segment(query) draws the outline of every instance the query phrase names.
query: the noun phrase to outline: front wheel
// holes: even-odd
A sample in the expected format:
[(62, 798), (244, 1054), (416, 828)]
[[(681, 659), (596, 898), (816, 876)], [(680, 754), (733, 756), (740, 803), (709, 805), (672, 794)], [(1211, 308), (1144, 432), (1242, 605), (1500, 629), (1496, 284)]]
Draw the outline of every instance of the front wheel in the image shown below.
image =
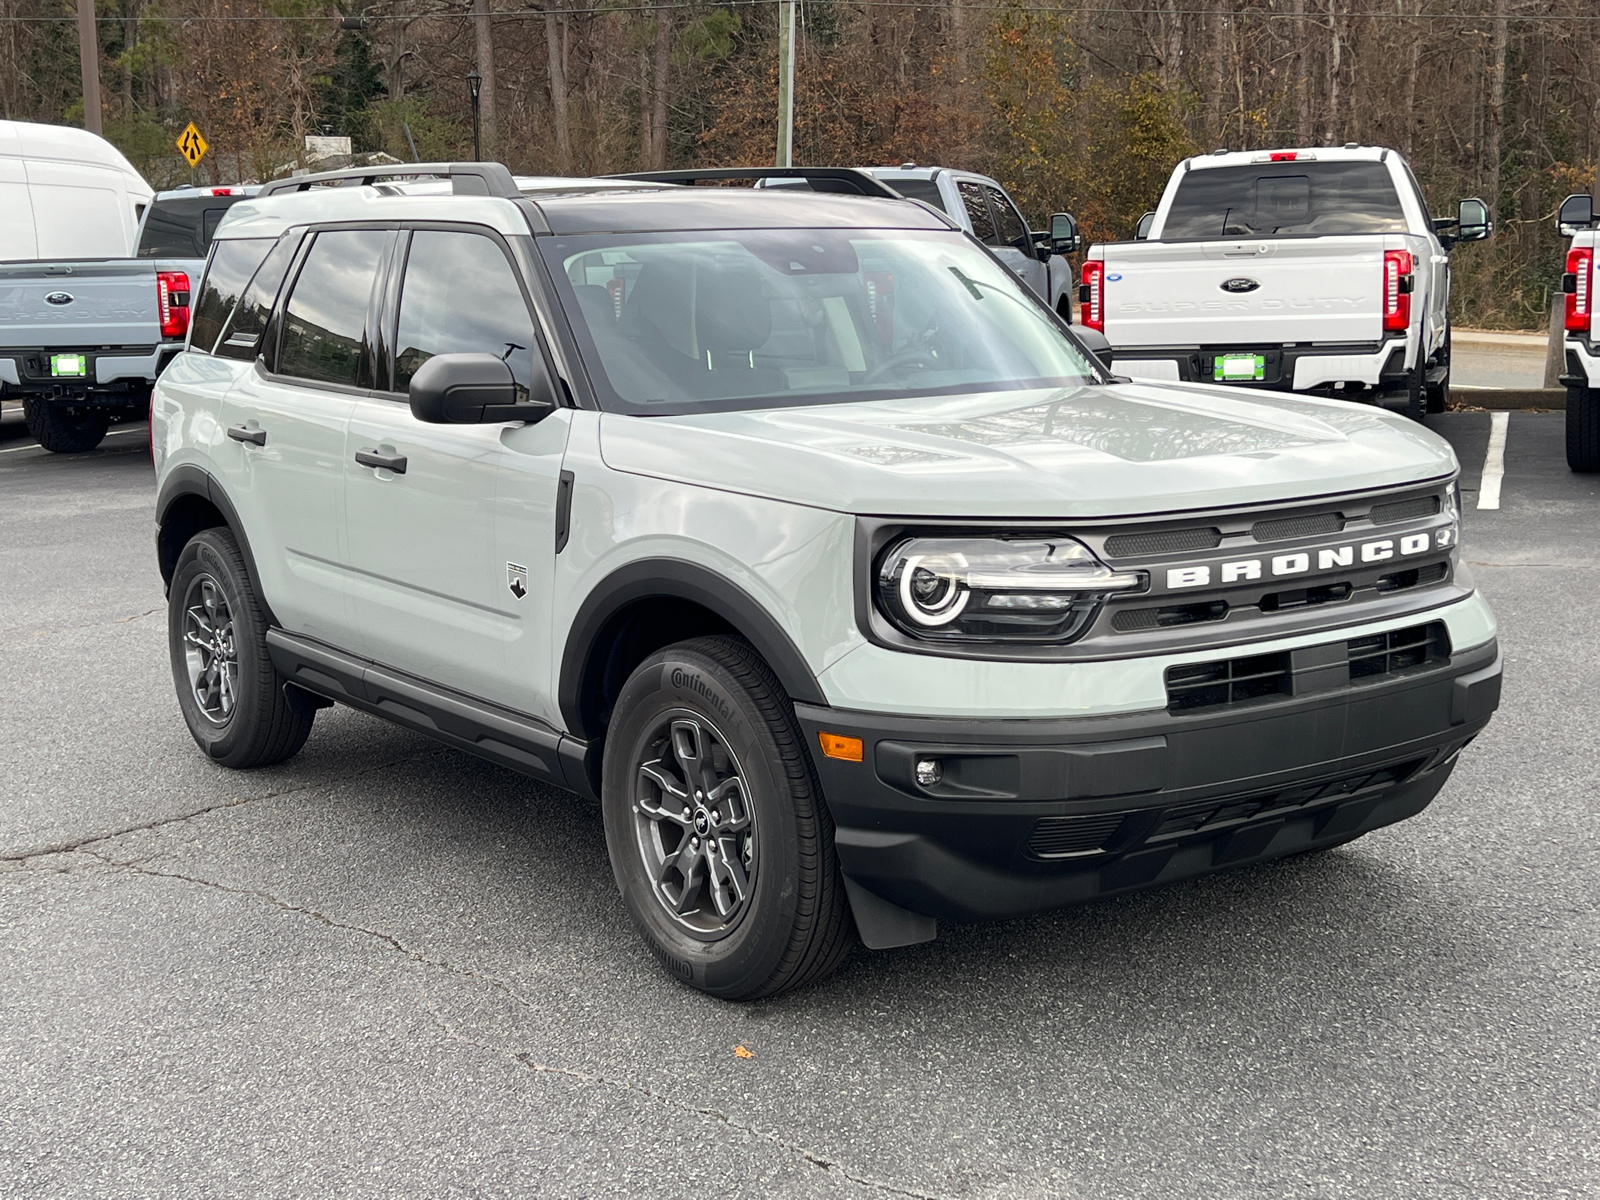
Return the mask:
[(95, 449), (105, 437), (111, 415), (106, 408), (94, 406), (72, 406), (29, 397), (24, 399), (24, 415), (28, 431), (44, 449), (56, 453), (82, 453)]
[(1586, 386), (1567, 388), (1566, 415), (1566, 451), (1568, 464), (1573, 471), (1587, 473), (1600, 472), (1600, 394)]
[(609, 857), (624, 903), (652, 953), (671, 974), (709, 994), (738, 1001), (769, 996), (811, 983), (834, 971), (853, 943), (852, 924), (833, 845), (833, 827), (788, 697), (753, 647), (738, 637), (714, 636), (678, 643), (647, 658), (623, 686), (605, 742), (602, 801)]
[(181, 551), (170, 584), (168, 625), (171, 666), (183, 716), (196, 743), (220, 765), (242, 769), (276, 764), (297, 754), (309, 736), (315, 711), (309, 704), (292, 704), (266, 647), (267, 624), (233, 533), (224, 528), (211, 528), (198, 533)]

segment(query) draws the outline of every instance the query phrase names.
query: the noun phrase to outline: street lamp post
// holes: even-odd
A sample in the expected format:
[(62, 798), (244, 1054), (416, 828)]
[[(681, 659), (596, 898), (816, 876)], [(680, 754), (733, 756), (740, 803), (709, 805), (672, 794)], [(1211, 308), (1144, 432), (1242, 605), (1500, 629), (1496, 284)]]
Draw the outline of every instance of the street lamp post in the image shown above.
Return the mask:
[(466, 76), (470, 93), (474, 141), (474, 161), (482, 161), (480, 115), (480, 91), (483, 78), (475, 67)]

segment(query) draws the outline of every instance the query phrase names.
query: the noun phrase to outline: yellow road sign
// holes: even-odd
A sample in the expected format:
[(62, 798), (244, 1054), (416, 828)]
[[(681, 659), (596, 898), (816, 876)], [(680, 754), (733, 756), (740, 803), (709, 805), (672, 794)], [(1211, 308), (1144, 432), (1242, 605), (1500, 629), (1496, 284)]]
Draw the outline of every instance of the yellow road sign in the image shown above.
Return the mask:
[(196, 166), (207, 152), (208, 144), (194, 123), (190, 122), (186, 128), (180, 135), (176, 143), (177, 148), (192, 168)]

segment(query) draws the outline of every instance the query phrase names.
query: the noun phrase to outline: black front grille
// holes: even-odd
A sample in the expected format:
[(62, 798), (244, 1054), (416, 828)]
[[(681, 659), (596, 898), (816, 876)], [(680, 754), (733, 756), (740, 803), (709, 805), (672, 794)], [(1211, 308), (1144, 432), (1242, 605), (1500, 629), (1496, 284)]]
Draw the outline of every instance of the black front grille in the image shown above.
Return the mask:
[(1229, 605), (1225, 600), (1203, 602), (1119, 611), (1112, 620), (1113, 628), (1119, 632), (1135, 632), (1149, 629), (1171, 627), (1201, 622), (1220, 621), (1227, 616)]
[(1351, 682), (1390, 675), (1449, 658), (1448, 634), (1442, 621), (1355, 639), (1347, 642)]
[(1165, 674), (1169, 712), (1178, 713), (1261, 700), (1272, 697), (1323, 692), (1344, 686), (1373, 682), (1448, 661), (1450, 650), (1448, 632), (1442, 621), (1291, 651), (1170, 667)]
[(1388, 592), (1422, 586), (1426, 586), (1442, 581), (1449, 573), (1449, 562), (1439, 562), (1424, 566), (1387, 574), (1379, 578), (1375, 586), (1379, 592)]
[(1114, 813), (1087, 816), (1047, 817), (1037, 822), (1028, 843), (1029, 853), (1042, 858), (1064, 857), (1091, 854), (1099, 851), (1105, 843), (1124, 821), (1126, 814)]
[(1107, 538), (1104, 545), (1105, 553), (1111, 557), (1145, 556), (1216, 548), (1221, 544), (1222, 536), (1219, 529), (1212, 527), (1201, 527), (1126, 534), (1117, 534)]
[(1264, 815), (1344, 798), (1355, 793), (1393, 785), (1406, 779), (1424, 765), (1426, 758), (1416, 758), (1373, 771), (1369, 770), (1328, 781), (1294, 785), (1277, 791), (1248, 797), (1208, 801), (1171, 809), (1150, 836), (1151, 841), (1202, 831), (1209, 831)]
[(1288, 653), (1274, 653), (1168, 668), (1166, 678), (1169, 711), (1177, 712), (1215, 706), (1236, 704), (1266, 696), (1288, 692), (1291, 676)]
[(1322, 513), (1258, 522), (1252, 526), (1251, 534), (1258, 543), (1316, 536), (1340, 532), (1344, 527), (1344, 519), (1339, 513)]
[(1392, 523), (1435, 515), (1440, 511), (1440, 498), (1434, 495), (1376, 505), (1370, 510), (1370, 520), (1375, 525)]

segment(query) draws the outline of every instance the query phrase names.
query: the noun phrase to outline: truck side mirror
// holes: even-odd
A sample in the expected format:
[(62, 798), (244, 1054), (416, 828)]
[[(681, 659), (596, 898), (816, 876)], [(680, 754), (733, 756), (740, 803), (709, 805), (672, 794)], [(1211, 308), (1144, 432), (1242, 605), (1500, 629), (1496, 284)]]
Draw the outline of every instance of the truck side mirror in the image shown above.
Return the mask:
[(422, 364), (411, 378), (408, 395), (411, 411), (417, 420), (434, 424), (474, 424), (510, 421), (537, 422), (555, 409), (555, 394), (541, 362), (535, 361), (533, 388), (528, 397), (519, 400), (517, 385), (509, 365), (496, 355), (485, 353), (438, 354)]
[(1137, 222), (1134, 234), (1134, 240), (1147, 240), (1149, 236), (1156, 215), (1154, 211), (1148, 211), (1141, 216)]
[(1558, 213), (1558, 224), (1560, 235), (1564, 237), (1571, 237), (1578, 232), (1594, 226), (1594, 207), (1593, 196), (1586, 194), (1573, 194), (1566, 197), (1561, 204)]
[(1470, 198), (1458, 201), (1457, 230), (1454, 240), (1459, 242), (1485, 240), (1492, 232), (1492, 222), (1488, 206), (1482, 199)]
[(1078, 224), (1071, 213), (1055, 213), (1049, 217), (1049, 240), (1052, 253), (1065, 255), (1077, 252), (1080, 244), (1080, 237)]

